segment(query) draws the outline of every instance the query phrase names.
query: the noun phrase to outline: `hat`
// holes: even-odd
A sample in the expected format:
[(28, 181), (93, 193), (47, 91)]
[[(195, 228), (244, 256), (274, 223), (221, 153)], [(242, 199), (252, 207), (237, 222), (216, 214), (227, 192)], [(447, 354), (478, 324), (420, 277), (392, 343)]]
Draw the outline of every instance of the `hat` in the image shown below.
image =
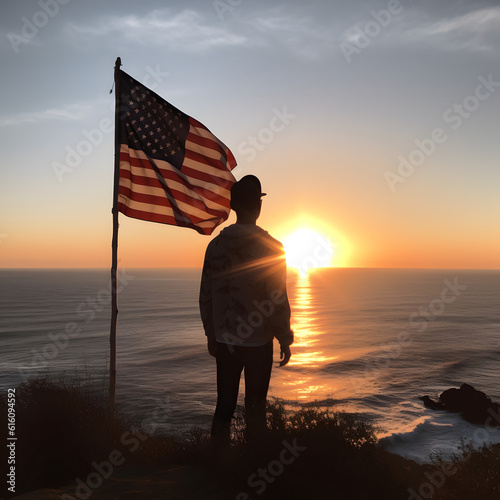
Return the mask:
[(239, 207), (252, 207), (261, 197), (266, 195), (266, 193), (262, 193), (261, 184), (258, 178), (253, 175), (247, 175), (231, 186), (231, 205), (234, 204)]

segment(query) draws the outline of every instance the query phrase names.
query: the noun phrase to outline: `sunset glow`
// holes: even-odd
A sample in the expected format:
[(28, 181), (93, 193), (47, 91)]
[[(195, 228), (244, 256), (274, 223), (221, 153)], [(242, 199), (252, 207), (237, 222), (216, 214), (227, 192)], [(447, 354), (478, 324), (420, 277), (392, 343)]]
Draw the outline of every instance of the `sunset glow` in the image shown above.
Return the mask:
[[(473, 2), (407, 3), (401, 16), (396, 17), (362, 48), (357, 30), (374, 22), (369, 9), (387, 9), (387, 2), (306, 2), (267, 3), (261, 0), (234, 5), (220, 13), (213, 2), (167, 3), (154, 0), (145, 7), (135, 2), (89, 2), (66, 3), (51, 21), (30, 38), (22, 38), (23, 18), (31, 22), (40, 9), (37, 3), (11, 2), (2, 13), (3, 106), (0, 127), (2, 134), (0, 189), (0, 267), (43, 267), (108, 268), (111, 264), (115, 94), (110, 94), (116, 57), (120, 56), (123, 70), (186, 114), (201, 122), (231, 150), (238, 164), (232, 172), (237, 180), (250, 173), (259, 177), (265, 197), (258, 225), (285, 244), (289, 266), (306, 270), (314, 267), (500, 269), (500, 234), (495, 214), (499, 214), (497, 126), (500, 94), (494, 69), (496, 65), (499, 6)], [(119, 251), (120, 267), (201, 267), (208, 241), (237, 219), (234, 213), (209, 236), (203, 236), (190, 229), (131, 219), (119, 213)], [(333, 251), (330, 259), (313, 256), (318, 237), (325, 238)], [(221, 68), (229, 68), (238, 79), (228, 78)], [(324, 256), (328, 246), (316, 251)]]
[(305, 228), (301, 228), (290, 235), (283, 243), (285, 249), (287, 266), (297, 268), (303, 277), (310, 268), (330, 267), (334, 252), (331, 244), (325, 236), (315, 231)]

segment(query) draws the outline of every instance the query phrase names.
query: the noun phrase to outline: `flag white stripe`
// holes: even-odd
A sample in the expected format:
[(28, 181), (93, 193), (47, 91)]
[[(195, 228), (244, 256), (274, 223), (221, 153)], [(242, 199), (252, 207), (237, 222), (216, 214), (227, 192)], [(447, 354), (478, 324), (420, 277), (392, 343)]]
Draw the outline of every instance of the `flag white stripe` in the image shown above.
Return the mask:
[[(201, 199), (204, 197), (187, 186), (186, 186), (185, 182), (190, 182), (191, 185), (206, 192), (210, 192), (217, 196), (229, 199), (229, 195), (226, 194), (228, 190), (221, 187), (213, 183), (201, 182), (197, 179), (192, 179), (190, 176), (185, 175), (179, 176), (179, 180), (174, 180), (170, 178), (164, 180), (166, 184), (194, 198)], [(131, 171), (133, 175), (145, 177), (145, 178), (158, 179), (156, 174), (153, 170), (142, 168), (144, 167), (131, 165), (128, 161), (122, 161), (120, 164), (122, 169)], [(176, 168), (168, 164), (172, 168), (168, 169), (175, 175), (179, 174)], [(167, 169), (163, 166), (159, 166), (165, 175)]]
[[(126, 178), (120, 178), (120, 186), (128, 188), (135, 193), (166, 198), (166, 194), (163, 189), (155, 186), (148, 186), (140, 184), (135, 184)], [(169, 179), (168, 187), (172, 189), (175, 189), (189, 196), (198, 200), (206, 205), (210, 209), (224, 212), (228, 212), (226, 207), (206, 198), (204, 198), (195, 192), (186, 190), (183, 185)], [(173, 196), (178, 207), (184, 211), (201, 218), (205, 218), (206, 212), (193, 206), (191, 203), (177, 199)], [(126, 170), (132, 170), (132, 174), (137, 175), (133, 171), (139, 169), (136, 167)], [(157, 177), (148, 173), (148, 178), (155, 178)], [(141, 171), (138, 175), (139, 175), (143, 176)]]
[[(184, 159), (184, 165), (197, 171), (201, 171), (209, 175), (213, 178), (213, 182), (204, 181), (187, 175), (180, 171), (169, 163), (163, 160), (158, 160), (154, 159), (159, 168), (173, 172), (181, 178), (187, 183), (197, 187), (207, 188), (221, 196), (230, 199), (230, 190), (220, 185), (221, 180), (234, 181), (234, 175), (229, 171), (223, 171), (206, 165), (206, 164), (195, 161), (196, 160)], [(121, 152), (128, 153), (131, 157), (150, 161), (142, 151), (128, 148), (128, 146), (121, 144)]]
[[(129, 199), (129, 198), (119, 193), (118, 197), (118, 201), (122, 203), (128, 207), (128, 208), (146, 213), (153, 213), (158, 215), (162, 215), (171, 217), (175, 217), (175, 213), (171, 207), (162, 206), (158, 205), (152, 205), (145, 203)], [(202, 221), (200, 222), (196, 222), (196, 226), (203, 227), (213, 227), (214, 223), (213, 221)], [(180, 216), (181, 219), (187, 220), (189, 218)], [(204, 213), (204, 218), (206, 218), (208, 214)]]
[[(172, 196), (172, 200), (166, 194), (164, 190), (153, 191), (155, 188), (144, 186), (139, 186), (146, 189), (139, 189), (138, 185), (131, 186), (129, 179), (120, 179), (120, 185), (126, 188), (130, 188), (133, 193), (155, 196), (160, 196), (170, 202), (173, 200), (173, 204), (188, 216), (193, 216), (202, 219), (207, 219), (207, 212), (197, 208), (189, 203), (181, 201)], [(163, 207), (163, 205), (158, 205), (154, 203), (144, 202), (136, 200), (132, 201), (151, 207)], [(150, 211), (156, 213), (152, 208)]]
[(207, 129), (206, 128), (198, 127), (194, 125), (190, 122), (190, 132), (201, 137), (208, 139), (214, 142), (222, 149), (226, 150), (227, 148), (222, 142)]
[[(183, 164), (186, 166), (195, 170), (203, 172), (211, 176), (214, 180), (214, 182), (227, 181), (233, 182), (234, 178), (233, 174), (229, 171), (220, 170), (216, 168), (207, 165), (201, 162), (189, 158), (185, 158)], [(197, 179), (195, 179), (199, 182), (207, 182)], [(230, 191), (224, 188), (220, 186), (224, 191)]]
[(220, 150), (216, 150), (212, 148), (207, 147), (194, 142), (192, 142), (187, 139), (185, 145), (186, 151), (192, 151), (203, 156), (219, 161), (222, 157), (223, 158)]

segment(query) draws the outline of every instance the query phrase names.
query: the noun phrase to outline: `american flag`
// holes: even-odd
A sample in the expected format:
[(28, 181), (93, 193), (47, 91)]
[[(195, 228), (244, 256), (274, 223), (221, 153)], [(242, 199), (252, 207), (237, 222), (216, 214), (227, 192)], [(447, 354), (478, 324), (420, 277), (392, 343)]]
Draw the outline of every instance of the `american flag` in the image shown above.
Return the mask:
[(230, 188), (236, 180), (230, 171), (236, 166), (236, 161), (230, 150), (202, 124), (173, 106), (151, 90), (120, 70), (119, 74), (120, 92), (118, 105), (120, 154), (119, 185), (117, 210), (128, 216), (138, 219), (192, 228), (202, 234), (210, 234), (221, 223), (226, 220), (229, 214)]

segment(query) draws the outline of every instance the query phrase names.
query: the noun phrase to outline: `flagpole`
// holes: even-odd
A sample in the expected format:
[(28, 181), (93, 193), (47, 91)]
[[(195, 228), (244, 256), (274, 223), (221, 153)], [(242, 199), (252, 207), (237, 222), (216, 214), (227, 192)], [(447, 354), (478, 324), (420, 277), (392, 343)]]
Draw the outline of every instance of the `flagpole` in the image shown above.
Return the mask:
[(121, 58), (117, 57), (114, 70), (115, 96), (115, 147), (114, 170), (113, 204), (112, 213), (113, 224), (112, 245), (111, 289), (111, 305), (112, 309), (111, 313), (110, 340), (110, 370), (109, 393), (110, 416), (114, 416), (115, 402), (116, 380), (116, 331), (118, 310), (117, 305), (117, 263), (118, 233), (118, 212), (117, 207), (119, 183), (120, 150), (119, 121), (119, 106), (120, 86), (119, 71), (121, 64)]

